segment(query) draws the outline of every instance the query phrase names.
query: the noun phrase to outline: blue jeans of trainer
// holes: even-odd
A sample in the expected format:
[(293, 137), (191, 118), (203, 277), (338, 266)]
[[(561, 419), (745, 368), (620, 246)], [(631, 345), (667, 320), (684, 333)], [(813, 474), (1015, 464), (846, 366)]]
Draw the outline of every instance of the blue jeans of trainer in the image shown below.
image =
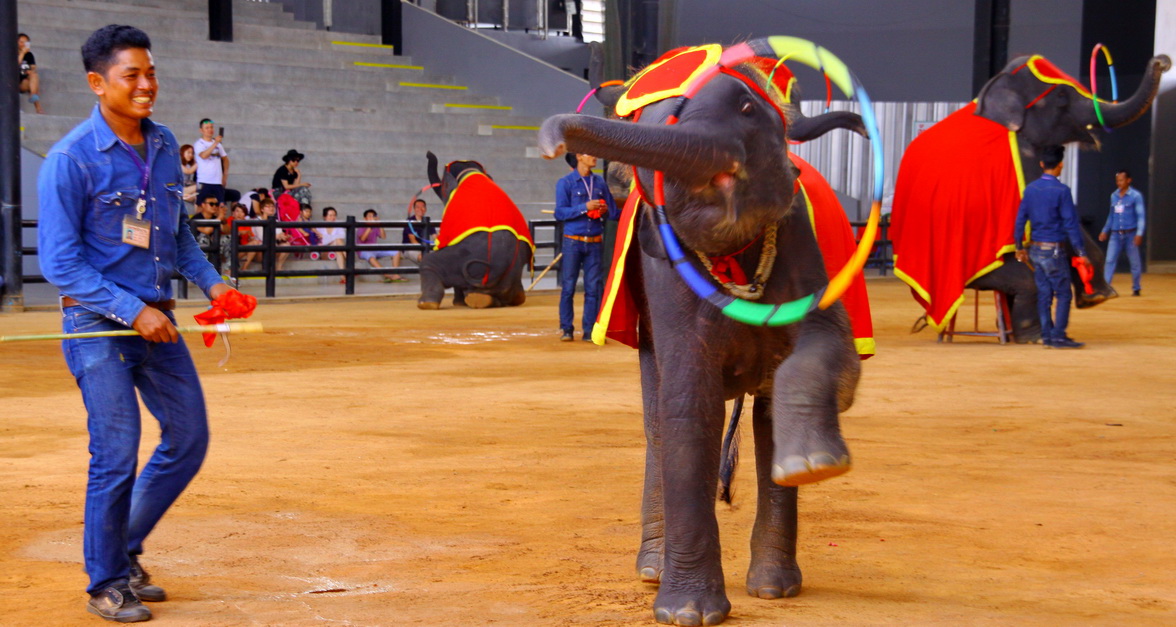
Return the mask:
[[(1060, 244), (1052, 249), (1043, 249), (1035, 245), (1029, 248), (1029, 256), (1034, 268), (1034, 275), (1038, 293), (1038, 311), (1041, 322), (1042, 341), (1060, 340), (1066, 337), (1072, 295), (1069, 268), (1069, 257)], [(1051, 318), (1051, 304), (1056, 297), (1056, 305), (1054, 314)]]
[[(145, 538), (199, 470), (207, 449), (209, 437), (204, 398), (195, 367), (183, 339), (176, 343), (151, 343), (139, 337), (75, 338), (62, 342), (66, 362), (81, 391), (88, 418), (90, 463), (84, 517), (84, 564), (91, 581), (87, 591), (94, 594), (109, 585), (129, 577), (129, 554), (141, 554)], [(124, 330), (125, 326), (80, 307), (67, 307), (63, 313), (63, 329), (65, 333)], [(161, 442), (136, 478), (141, 426), (136, 388), (144, 404), (160, 423)]]
[(1104, 269), (1104, 277), (1107, 283), (1111, 283), (1121, 251), (1126, 251), (1132, 277), (1132, 290), (1141, 290), (1141, 259), (1139, 249), (1134, 243), (1135, 230), (1126, 232), (1118, 232), (1112, 231), (1108, 233), (1108, 243), (1107, 254)]
[(582, 317), (582, 330), (585, 335), (590, 335), (598, 314), (603, 289), (602, 264), (603, 244), (583, 242), (564, 237), (562, 244), (563, 257), (560, 270), (561, 294), (559, 311), (561, 330), (570, 331), (574, 329), (574, 318), (573, 301), (576, 284), (582, 268), (584, 276), (584, 303)]

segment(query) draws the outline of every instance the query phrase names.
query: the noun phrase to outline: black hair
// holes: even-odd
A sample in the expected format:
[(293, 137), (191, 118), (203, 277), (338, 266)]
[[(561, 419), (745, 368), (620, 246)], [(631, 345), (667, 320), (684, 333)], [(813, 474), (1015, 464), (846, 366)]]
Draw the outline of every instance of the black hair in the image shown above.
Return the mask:
[(1122, 174), (1128, 179), (1132, 179), (1132, 177), (1128, 169), (1123, 168), (1125, 169), (1120, 169), (1116, 171), (1116, 174)]
[(19, 41), (19, 38), (23, 37), (30, 40), (31, 42), (31, 37), (25, 33), (18, 33), (17, 38)]
[(208, 200), (216, 200), (220, 202), (216, 195), (210, 192), (203, 193), (199, 196), (197, 204), (201, 205), (205, 204)]
[(151, 41), (145, 32), (132, 26), (111, 24), (94, 31), (82, 46), (81, 50), (85, 71), (105, 75), (117, 54), (123, 50), (132, 48), (151, 49)]
[(301, 203), (300, 206), (300, 211), (308, 210), (313, 211), (313, 209), (311, 205), (307, 203)]
[(414, 199), (413, 204), (414, 208), (417, 202), (419, 202), (426, 205), (427, 208), (427, 203), (425, 199), (421, 198), (417, 197), (419, 198)]
[(325, 207), (322, 211), (322, 215), (325, 219), (326, 218), (329, 212), (336, 212), (337, 214), (337, 210), (332, 206), (327, 206), (329, 207)]
[(213, 120), (208, 118), (203, 118), (199, 123), (198, 128), (203, 126), (206, 123), (213, 123)]
[(1055, 168), (1063, 162), (1065, 149), (1063, 146), (1057, 145), (1044, 147), (1041, 151), (1040, 159), (1045, 170), (1051, 170)]
[(377, 214), (376, 210), (369, 208), (364, 212), (363, 217), (366, 217), (365, 218), (370, 214), (374, 216), (377, 215)]

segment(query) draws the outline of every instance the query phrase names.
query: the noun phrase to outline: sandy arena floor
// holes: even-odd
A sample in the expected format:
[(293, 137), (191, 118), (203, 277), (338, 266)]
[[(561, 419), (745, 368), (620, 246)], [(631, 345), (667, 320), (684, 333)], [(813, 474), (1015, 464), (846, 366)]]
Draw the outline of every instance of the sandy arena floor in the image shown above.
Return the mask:
[[(217, 368), (220, 348), (193, 347), (210, 406), (214, 442), (203, 470), (150, 539), (144, 563), (173, 600), (151, 606), (160, 625), (650, 625), (654, 588), (638, 582), (634, 572), (643, 449), (636, 351), (614, 344), (603, 347), (556, 341), (556, 296), (546, 293), (513, 310), (420, 312), (409, 299), (262, 305), (255, 316), (269, 331), (237, 338), (228, 369)], [(870, 280), (880, 354), (866, 363), (857, 403), (841, 420), (857, 466), (846, 476), (802, 489), (800, 556), (806, 588), (795, 600), (753, 600), (743, 591), (754, 496), (751, 464), (739, 468), (735, 507), (719, 506), (732, 625), (1176, 625), (1176, 389), (1176, 275), (1148, 275), (1143, 298), (1123, 298), (1074, 315), (1070, 334), (1089, 343), (1084, 351), (1060, 351), (974, 339), (940, 346), (930, 332), (907, 334), (920, 310), (894, 279)], [(98, 625), (84, 609), (81, 538), (87, 438), (84, 409), (56, 342), (0, 346), (0, 625)], [(0, 316), (0, 334), (52, 332), (60, 327), (55, 312)], [(158, 433), (148, 416), (143, 456)]]

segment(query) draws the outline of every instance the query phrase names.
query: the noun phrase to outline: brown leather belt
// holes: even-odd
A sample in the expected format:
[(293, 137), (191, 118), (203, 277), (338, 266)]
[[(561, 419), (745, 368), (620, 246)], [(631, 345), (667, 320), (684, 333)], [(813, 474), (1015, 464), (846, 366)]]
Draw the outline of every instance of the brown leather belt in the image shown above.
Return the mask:
[(1044, 242), (1032, 241), (1030, 245), (1046, 250), (1053, 249), (1061, 244), (1057, 242)]
[(1138, 229), (1125, 229), (1123, 230), (1112, 230), (1112, 232), (1121, 234), (1126, 233), (1133, 233)]
[(577, 241), (588, 243), (599, 243), (603, 241), (603, 236), (583, 236), (569, 235), (565, 234), (564, 237)]
[[(144, 305), (163, 311), (170, 311), (175, 309), (176, 299), (168, 299), (170, 300), (155, 302), (145, 302)], [(60, 295), (61, 308), (79, 306), (82, 304), (70, 296)]]

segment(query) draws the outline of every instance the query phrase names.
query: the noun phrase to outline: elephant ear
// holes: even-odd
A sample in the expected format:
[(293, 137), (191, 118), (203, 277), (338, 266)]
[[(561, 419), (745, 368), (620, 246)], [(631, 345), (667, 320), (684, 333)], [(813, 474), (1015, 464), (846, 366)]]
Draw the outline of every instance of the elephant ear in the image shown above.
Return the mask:
[(1026, 110), (1026, 103), (1021, 95), (1017, 91), (1010, 74), (1002, 72), (985, 84), (977, 98), (976, 115), (998, 122), (1013, 132), (1018, 132), (1024, 125)]
[(441, 180), (438, 171), (438, 159), (434, 153), (427, 151), (427, 175), (432, 188), (443, 202), (445, 198), (441, 188)]

